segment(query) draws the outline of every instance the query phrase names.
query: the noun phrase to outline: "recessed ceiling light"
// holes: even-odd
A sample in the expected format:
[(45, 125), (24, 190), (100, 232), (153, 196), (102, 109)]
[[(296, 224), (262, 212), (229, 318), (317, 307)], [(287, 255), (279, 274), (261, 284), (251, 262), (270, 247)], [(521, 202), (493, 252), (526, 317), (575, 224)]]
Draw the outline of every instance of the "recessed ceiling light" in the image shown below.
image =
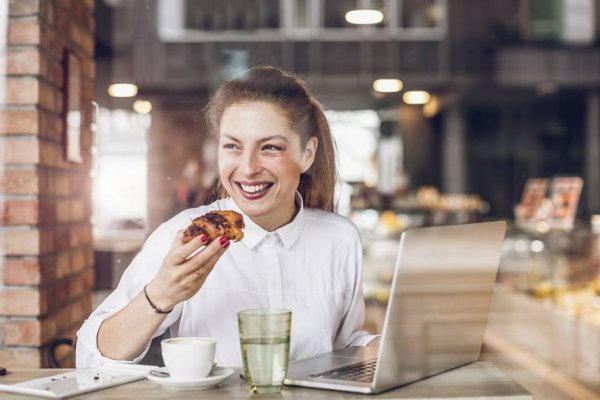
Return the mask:
[(117, 83), (111, 84), (108, 88), (108, 92), (110, 96), (115, 97), (133, 97), (137, 95), (138, 89), (135, 84), (125, 83)]
[(423, 109), (423, 113), (426, 117), (430, 118), (434, 116), (439, 112), (440, 108), (440, 103), (438, 99), (434, 96), (432, 96), (430, 100), (424, 105)]
[(357, 9), (347, 12), (345, 15), (345, 19), (348, 23), (360, 25), (376, 24), (382, 22), (384, 18), (383, 12), (377, 10), (371, 9)]
[(376, 92), (385, 93), (392, 93), (401, 91), (403, 86), (403, 82), (398, 79), (376, 79), (373, 84), (373, 88)]
[(406, 104), (417, 105), (425, 104), (430, 100), (430, 96), (431, 97), (429, 93), (425, 91), (409, 91), (403, 94), (403, 100)]
[(145, 100), (141, 100), (137, 99), (133, 104), (133, 110), (138, 113), (142, 114), (146, 114), (150, 113), (152, 109), (152, 105), (150, 101)]

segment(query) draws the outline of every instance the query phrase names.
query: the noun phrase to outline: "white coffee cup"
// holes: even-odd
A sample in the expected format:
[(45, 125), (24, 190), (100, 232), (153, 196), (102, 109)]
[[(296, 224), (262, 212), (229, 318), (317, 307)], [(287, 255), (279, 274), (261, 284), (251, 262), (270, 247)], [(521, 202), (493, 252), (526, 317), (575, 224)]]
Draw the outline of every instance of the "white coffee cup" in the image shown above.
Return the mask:
[(199, 337), (180, 337), (161, 340), (161, 347), (163, 359), (171, 377), (175, 379), (188, 380), (196, 380), (208, 376), (213, 366), (216, 347), (216, 340), (211, 338)]

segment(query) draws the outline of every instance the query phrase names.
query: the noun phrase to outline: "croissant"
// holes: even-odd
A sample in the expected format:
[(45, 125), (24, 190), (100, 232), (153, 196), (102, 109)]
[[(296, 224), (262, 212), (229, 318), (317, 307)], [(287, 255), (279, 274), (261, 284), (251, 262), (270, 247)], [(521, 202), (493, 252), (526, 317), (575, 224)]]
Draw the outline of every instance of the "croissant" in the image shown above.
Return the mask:
[(245, 226), (242, 215), (236, 211), (226, 210), (224, 211), (211, 211), (193, 220), (191, 225), (184, 231), (183, 241), (187, 242), (197, 236), (204, 234), (208, 236), (208, 243), (220, 236), (224, 236), (233, 241), (239, 241), (245, 236), (242, 230)]

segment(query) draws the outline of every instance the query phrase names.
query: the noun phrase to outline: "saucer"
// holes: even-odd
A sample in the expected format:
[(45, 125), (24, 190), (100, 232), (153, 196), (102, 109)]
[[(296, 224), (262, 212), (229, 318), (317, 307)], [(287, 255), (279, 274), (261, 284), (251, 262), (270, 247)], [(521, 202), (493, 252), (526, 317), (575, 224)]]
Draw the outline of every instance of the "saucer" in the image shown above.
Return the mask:
[[(163, 377), (151, 374), (152, 370), (146, 376), (147, 379), (166, 388), (174, 390), (200, 390), (212, 388), (218, 385), (230, 377), (234, 373), (233, 369), (229, 368), (215, 367), (207, 377), (193, 380), (184, 380), (178, 379), (168, 376)], [(165, 372), (169, 371), (164, 367), (154, 371)]]

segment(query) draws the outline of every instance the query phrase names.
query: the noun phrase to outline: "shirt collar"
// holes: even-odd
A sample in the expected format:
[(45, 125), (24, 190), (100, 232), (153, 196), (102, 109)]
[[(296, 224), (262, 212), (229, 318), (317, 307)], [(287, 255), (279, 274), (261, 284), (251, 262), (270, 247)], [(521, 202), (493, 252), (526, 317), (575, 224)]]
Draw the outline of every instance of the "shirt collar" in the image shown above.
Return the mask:
[[(295, 200), (299, 207), (299, 211), (291, 222), (275, 230), (273, 233), (280, 238), (285, 248), (291, 248), (300, 235), (304, 224), (304, 211), (303, 200), (300, 194), (296, 191)], [(242, 212), (233, 199), (229, 197), (226, 200), (226, 207), (243, 214), (245, 226), (244, 231), (244, 237), (242, 241), (249, 249), (253, 249), (257, 245), (266, 237), (271, 233), (258, 225), (249, 217)]]

